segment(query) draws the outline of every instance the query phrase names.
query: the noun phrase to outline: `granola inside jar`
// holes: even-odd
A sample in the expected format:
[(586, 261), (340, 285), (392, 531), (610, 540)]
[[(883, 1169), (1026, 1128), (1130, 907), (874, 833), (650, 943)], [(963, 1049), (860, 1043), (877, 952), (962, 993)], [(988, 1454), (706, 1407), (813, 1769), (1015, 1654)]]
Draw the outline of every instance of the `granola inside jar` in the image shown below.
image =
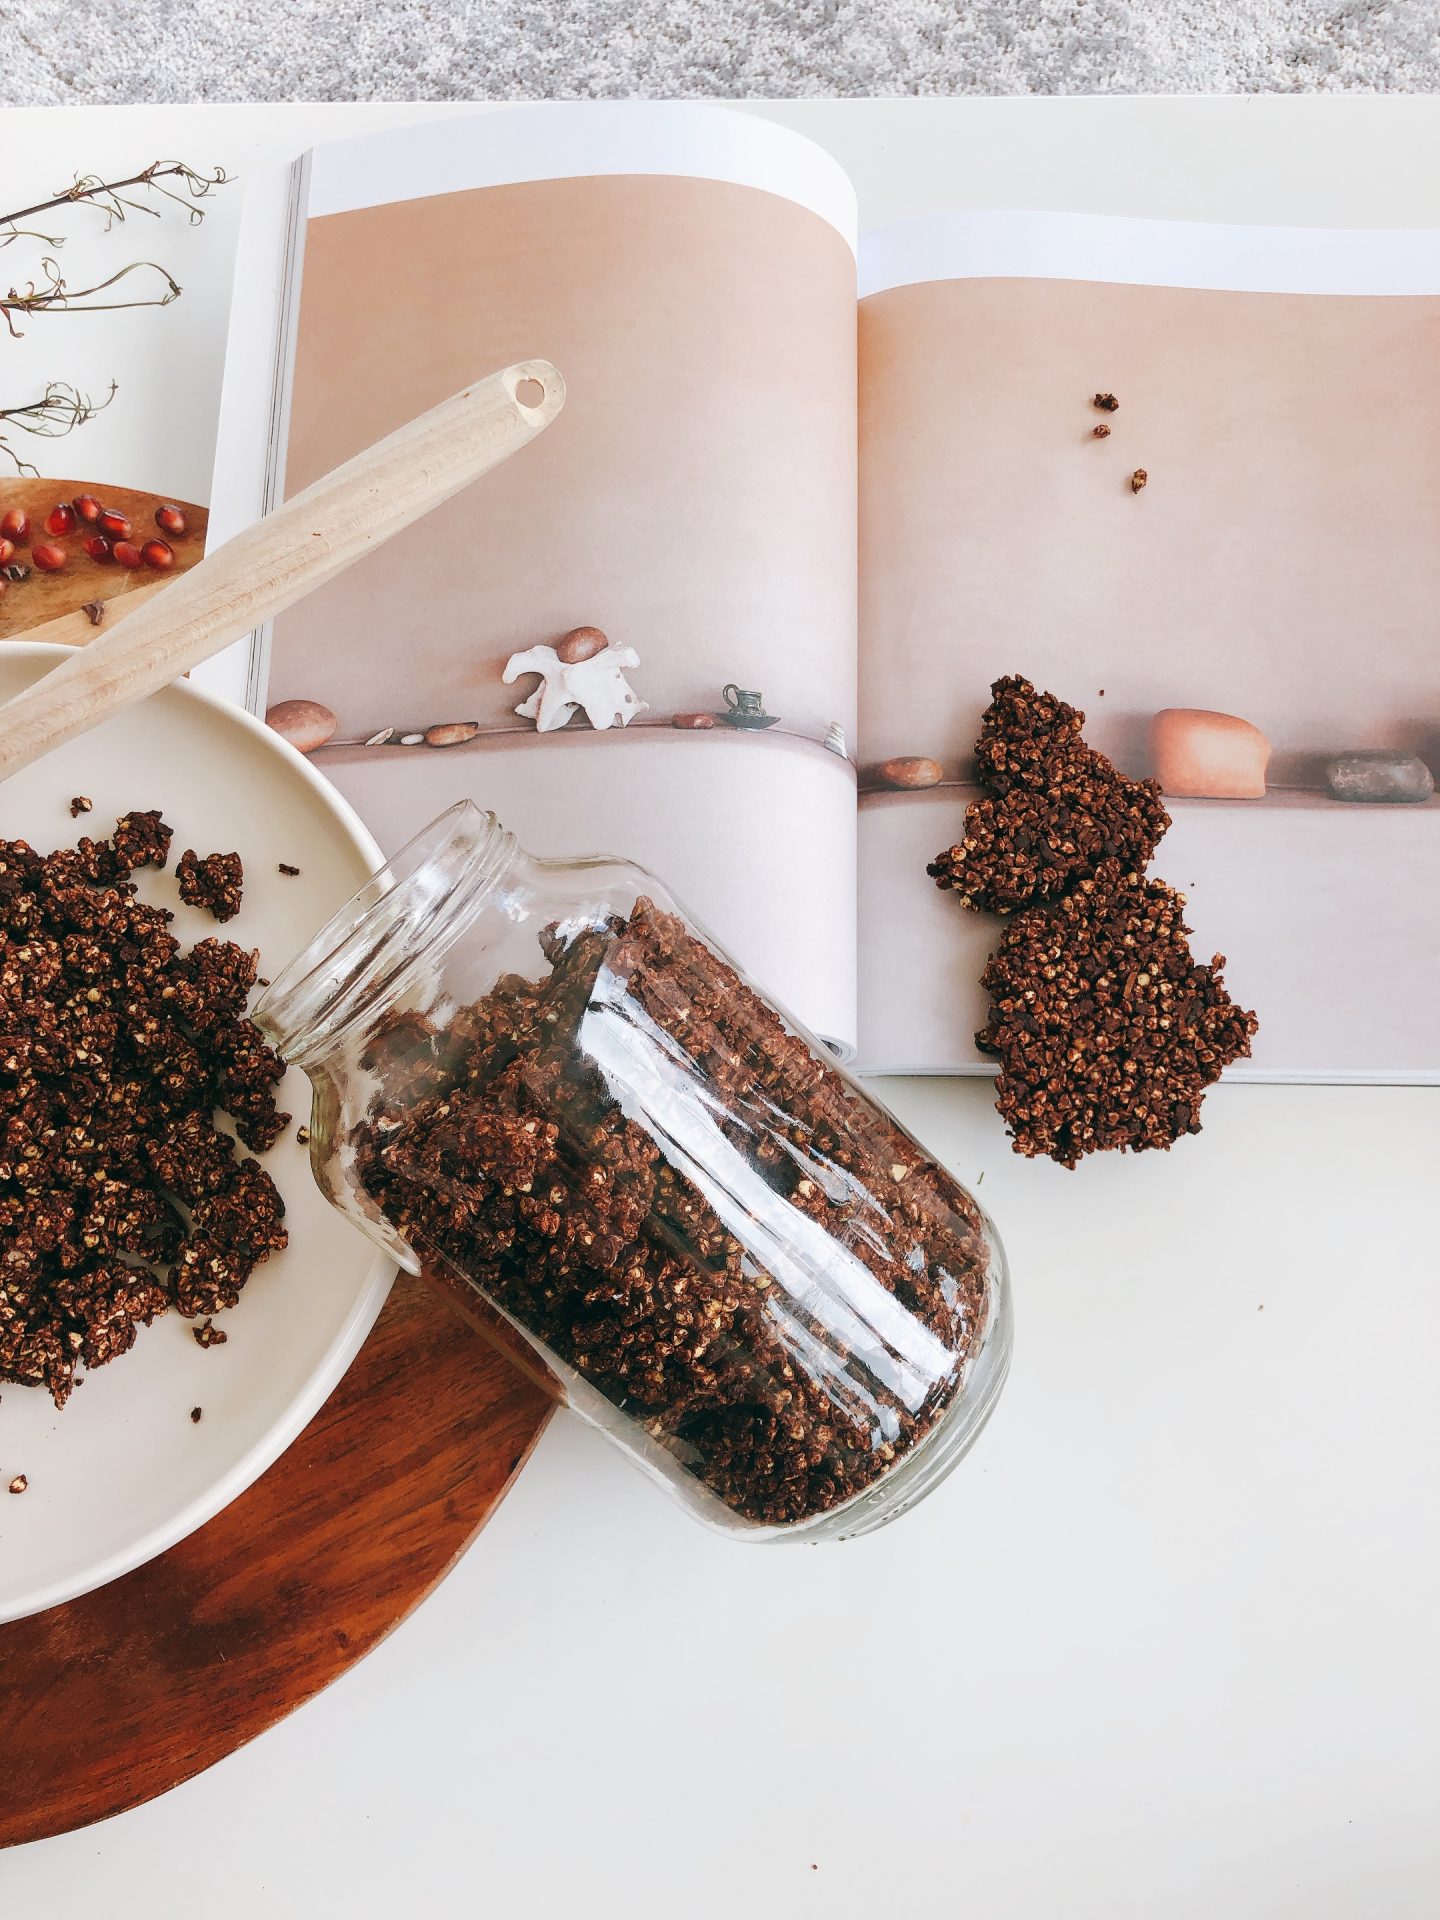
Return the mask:
[(847, 1537), (883, 1524), (928, 1491), (961, 1457), (987, 1419), (1009, 1365), (1010, 1301), (1002, 1249), (984, 1210), (800, 1025), (769, 1002), (648, 873), (617, 859), (540, 860), (525, 853), (492, 816), (462, 802), (398, 854), (271, 987), (254, 1018), (314, 1086), (311, 1163), (329, 1198), (405, 1265), (470, 1298), (512, 1351), (517, 1343), (566, 1402), (601, 1428), (701, 1517), (750, 1537)]

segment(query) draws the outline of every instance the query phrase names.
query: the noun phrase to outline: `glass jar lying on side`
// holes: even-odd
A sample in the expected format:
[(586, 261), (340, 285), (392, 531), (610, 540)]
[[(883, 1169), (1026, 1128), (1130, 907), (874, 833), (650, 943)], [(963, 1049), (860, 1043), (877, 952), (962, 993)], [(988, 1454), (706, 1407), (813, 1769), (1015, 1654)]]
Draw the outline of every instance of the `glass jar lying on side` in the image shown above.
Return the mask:
[(794, 1021), (770, 1005), (649, 874), (617, 859), (533, 859), (492, 816), (462, 802), (409, 844), (270, 986), (254, 1017), (283, 1055), (312, 1078), (312, 1168), (328, 1197), (407, 1268), (466, 1283), (526, 1343), (563, 1399), (613, 1438), (701, 1517), (752, 1537), (845, 1537), (883, 1525), (953, 1468), (983, 1426), (1004, 1380), (1012, 1340), (1008, 1283), (999, 1239), (976, 1201)]

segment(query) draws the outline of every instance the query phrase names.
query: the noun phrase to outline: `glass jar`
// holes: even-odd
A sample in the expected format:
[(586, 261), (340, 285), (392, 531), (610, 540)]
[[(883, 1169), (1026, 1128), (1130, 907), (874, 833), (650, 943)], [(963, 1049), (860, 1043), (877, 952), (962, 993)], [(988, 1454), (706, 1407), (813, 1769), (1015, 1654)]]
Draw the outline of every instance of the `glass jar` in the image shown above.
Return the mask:
[(979, 1204), (795, 1021), (769, 1003), (651, 875), (619, 859), (534, 859), (493, 816), (461, 802), (408, 844), (273, 983), (253, 1016), (275, 1046), (312, 1079), (311, 1162), (328, 1198), (407, 1269), (426, 1272), (483, 1307), (480, 1319), (538, 1365), (553, 1389), (705, 1519), (749, 1537), (844, 1538), (888, 1522), (952, 1469), (986, 1421), (1008, 1370), (1012, 1320), (1004, 1254)]

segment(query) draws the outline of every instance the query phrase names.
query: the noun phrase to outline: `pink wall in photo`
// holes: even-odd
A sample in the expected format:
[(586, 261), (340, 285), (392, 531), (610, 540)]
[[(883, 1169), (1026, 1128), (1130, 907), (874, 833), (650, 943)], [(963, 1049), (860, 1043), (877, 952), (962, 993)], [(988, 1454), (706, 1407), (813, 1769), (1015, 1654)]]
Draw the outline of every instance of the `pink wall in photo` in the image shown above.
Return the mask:
[(342, 736), (455, 719), (501, 721), (534, 682), (506, 689), (499, 674), (507, 654), (592, 623), (642, 655), (635, 688), (657, 713), (716, 706), (725, 681), (761, 689), (770, 711), (820, 732), (831, 719), (853, 728), (855, 583), (854, 257), (823, 220), (775, 195), (697, 179), (644, 177), (566, 179), (445, 195), (315, 219), (307, 233), (287, 479), (290, 492), (477, 376), (523, 357), (549, 357), (565, 374), (566, 409), (538, 443), (277, 622), (270, 698), (314, 697), (337, 711)]
[[(1440, 772), (1440, 299), (1264, 295), (1035, 280), (960, 280), (897, 288), (861, 303), (861, 752), (868, 761), (899, 753), (933, 754), (950, 772), (965, 764), (991, 679), (1018, 670), (1089, 711), (1088, 737), (1132, 771), (1147, 770), (1147, 718), (1160, 707), (1193, 706), (1235, 712), (1261, 726), (1275, 746), (1272, 779), (1315, 781), (1324, 756), (1350, 746), (1400, 745), (1423, 752)], [(1098, 389), (1116, 393), (1120, 410), (1102, 415), (1089, 402)], [(1150, 477), (1139, 495), (1127, 483), (1137, 466)]]

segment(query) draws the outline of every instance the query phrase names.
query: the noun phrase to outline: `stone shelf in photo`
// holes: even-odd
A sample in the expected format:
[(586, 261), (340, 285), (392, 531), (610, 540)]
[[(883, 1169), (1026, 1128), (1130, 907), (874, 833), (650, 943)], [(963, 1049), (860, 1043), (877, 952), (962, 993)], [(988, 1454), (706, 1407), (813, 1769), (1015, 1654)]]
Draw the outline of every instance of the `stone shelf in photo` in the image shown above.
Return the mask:
[[(1440, 799), (1406, 807), (1345, 804), (1315, 791), (1286, 790), (1252, 801), (1166, 799), (1173, 821), (1151, 869), (1186, 894), (1198, 958), (1225, 953), (1230, 991), (1261, 1016), (1252, 1059), (1231, 1069), (1228, 1078), (1270, 1080), (1384, 1080), (1440, 1083), (1440, 999), (1433, 987), (1440, 946)], [(991, 1072), (972, 1040), (986, 1013), (978, 977), (999, 935), (999, 921), (963, 910), (928, 879), (925, 863), (963, 834), (964, 813), (976, 789), (955, 785), (919, 792), (866, 793), (859, 804), (861, 1064), (877, 1060), (897, 1070)]]
[[(717, 715), (710, 728), (675, 727), (668, 717), (641, 715), (627, 725), (598, 730), (579, 721), (540, 735), (533, 722), (517, 720), (512, 724), (483, 723), (471, 739), (436, 748), (421, 740), (406, 745), (404, 735), (426, 731), (421, 726), (396, 728), (392, 738), (372, 746), (367, 738), (333, 739), (310, 751), (319, 762), (336, 755), (355, 756), (367, 752), (390, 756), (427, 752), (476, 752), (528, 742), (550, 745), (568, 741), (623, 742), (660, 735), (667, 738), (789, 741), (822, 750), (853, 766), (853, 761), (825, 745), (825, 730), (787, 726), (783, 720), (765, 729), (733, 727)], [(428, 725), (456, 724), (437, 721)]]

